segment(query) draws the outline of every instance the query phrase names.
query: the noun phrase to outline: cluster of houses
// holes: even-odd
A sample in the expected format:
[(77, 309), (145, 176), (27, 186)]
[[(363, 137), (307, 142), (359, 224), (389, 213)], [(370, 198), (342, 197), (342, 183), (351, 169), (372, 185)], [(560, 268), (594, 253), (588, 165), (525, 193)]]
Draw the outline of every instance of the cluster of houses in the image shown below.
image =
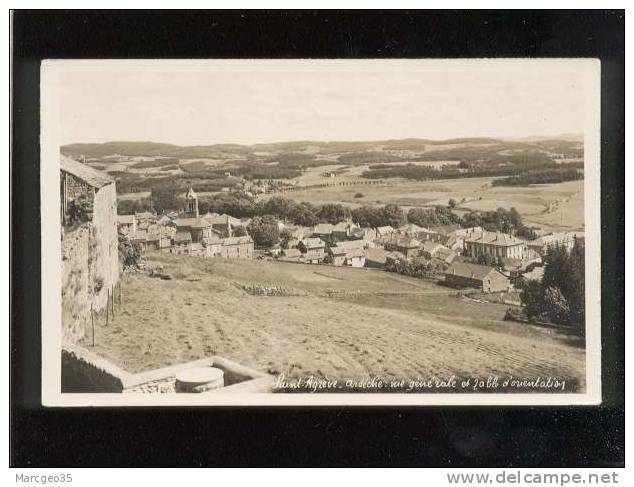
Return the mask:
[[(571, 248), (576, 238), (583, 238), (582, 234), (564, 232), (545, 235), (533, 241), (526, 241), (505, 233), (487, 231), (480, 227), (463, 228), (458, 225), (446, 225), (427, 228), (413, 224), (408, 224), (398, 228), (387, 226), (375, 228), (363, 228), (349, 220), (336, 224), (321, 223), (313, 227), (304, 227), (278, 222), (280, 233), (283, 237), (281, 244), (269, 249), (260, 249), (283, 261), (353, 267), (384, 268), (392, 261), (422, 261), (433, 264), (449, 286), (477, 288), (485, 292), (497, 292), (509, 290), (514, 280), (523, 275), (533, 278), (538, 277), (542, 269), (542, 258), (548, 247), (557, 244)], [(185, 196), (185, 206), (182, 213), (173, 212), (159, 217), (149, 212), (118, 216), (119, 231), (146, 250), (159, 250), (181, 255), (252, 259), (255, 255), (254, 241), (245, 231), (250, 219), (238, 219), (226, 214), (221, 215), (213, 213), (199, 215), (197, 194), (191, 188)], [(477, 262), (489, 262), (485, 266)]]
[[(458, 225), (447, 225), (428, 228), (410, 224), (397, 228), (387, 226), (375, 228), (361, 228), (349, 220), (335, 225), (320, 224), (312, 228), (285, 226), (286, 231), (290, 233), (291, 239), (286, 242), (286, 248), (279, 250), (279, 258), (288, 261), (356, 267), (385, 268), (390, 261), (424, 261), (436, 264), (435, 268), (440, 269), (447, 284), (456, 287), (476, 288), (486, 292), (498, 292), (510, 290), (514, 280), (523, 275), (530, 278), (538, 278), (543, 271), (542, 260), (549, 246), (557, 244), (571, 248), (576, 238), (583, 238), (583, 234), (566, 232), (549, 234), (534, 241), (526, 241), (505, 233), (485, 231), (482, 227), (463, 228)], [(479, 264), (484, 256), (489, 256), (490, 265)]]
[[(131, 242), (138, 244), (144, 251), (158, 250), (181, 255), (251, 259), (254, 255), (254, 243), (244, 230), (247, 223), (230, 216), (210, 213), (200, 216), (198, 208), (198, 197), (191, 188), (186, 194), (184, 211), (182, 213), (172, 212), (159, 217), (151, 212), (137, 213), (133, 215), (118, 215), (119, 234), (128, 236)], [(237, 231), (240, 226), (243, 231)]]

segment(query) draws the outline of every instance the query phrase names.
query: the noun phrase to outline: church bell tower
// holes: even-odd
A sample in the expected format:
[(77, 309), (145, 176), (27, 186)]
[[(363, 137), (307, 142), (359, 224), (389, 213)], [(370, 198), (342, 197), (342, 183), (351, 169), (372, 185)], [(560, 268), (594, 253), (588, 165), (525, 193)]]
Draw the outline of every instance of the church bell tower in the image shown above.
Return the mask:
[(198, 202), (198, 198), (196, 194), (191, 187), (190, 187), (186, 195), (185, 200), (185, 212), (188, 217), (194, 217), (198, 218), (199, 216)]

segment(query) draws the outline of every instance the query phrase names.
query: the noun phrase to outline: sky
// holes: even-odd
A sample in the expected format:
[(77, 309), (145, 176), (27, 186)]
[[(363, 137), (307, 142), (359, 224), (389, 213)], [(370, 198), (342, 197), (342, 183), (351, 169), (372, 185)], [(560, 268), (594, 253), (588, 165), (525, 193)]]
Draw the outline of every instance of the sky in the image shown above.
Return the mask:
[(391, 62), (291, 61), (173, 62), (165, 61), (105, 62), (101, 61), (58, 63), (61, 143), (121, 141), (149, 141), (188, 145), (223, 143), (247, 144), (297, 140), (354, 141), (412, 138), (443, 139), (458, 137), (487, 137), (514, 138), (557, 135), (567, 133), (582, 134), (584, 130), (584, 75), (589, 65), (561, 60), (525, 62), (481, 61), (466, 62), (410, 61)]

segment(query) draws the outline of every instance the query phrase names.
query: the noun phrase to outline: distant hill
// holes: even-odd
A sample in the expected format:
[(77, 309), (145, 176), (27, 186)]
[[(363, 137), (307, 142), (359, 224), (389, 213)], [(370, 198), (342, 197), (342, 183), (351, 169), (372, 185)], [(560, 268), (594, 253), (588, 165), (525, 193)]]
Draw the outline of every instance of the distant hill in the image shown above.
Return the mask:
[(99, 158), (112, 155), (131, 156), (157, 156), (183, 158), (210, 158), (225, 154), (232, 154), (246, 156), (259, 152), (272, 152), (276, 153), (299, 152), (310, 149), (322, 154), (387, 150), (399, 150), (422, 151), (429, 150), (431, 146), (456, 145), (474, 146), (516, 144), (521, 142), (527, 144), (543, 142), (578, 142), (580, 137), (573, 134), (565, 134), (560, 137), (529, 137), (522, 139), (508, 140), (482, 137), (474, 138), (458, 138), (439, 140), (417, 138), (399, 139), (391, 139), (380, 141), (296, 141), (255, 144), (251, 145), (231, 144), (220, 144), (185, 146), (163, 143), (135, 141), (116, 141), (101, 143), (79, 143), (62, 146), (62, 153), (71, 157), (84, 156), (91, 158)]

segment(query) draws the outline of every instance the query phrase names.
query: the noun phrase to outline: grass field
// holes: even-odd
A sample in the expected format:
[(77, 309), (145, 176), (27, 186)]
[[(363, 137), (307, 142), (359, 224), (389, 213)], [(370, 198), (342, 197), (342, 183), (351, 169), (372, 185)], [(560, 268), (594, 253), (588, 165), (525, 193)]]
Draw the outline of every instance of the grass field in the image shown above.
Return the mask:
[[(322, 188), (313, 188), (285, 193), (284, 196), (299, 201), (307, 201), (315, 204), (334, 203), (342, 203), (354, 207), (365, 204), (372, 205), (397, 204), (405, 208), (447, 205), (449, 199), (454, 199), (462, 210), (496, 210), (499, 206), (507, 209), (514, 207), (520, 212), (528, 224), (540, 227), (545, 230), (584, 230), (584, 205), (583, 180), (552, 184), (523, 187), (507, 187), (490, 185), (493, 178), (465, 178), (459, 179), (428, 181), (414, 181), (398, 179), (387, 179), (383, 185), (331, 186)], [(358, 178), (352, 178), (345, 181), (366, 181)], [(363, 198), (355, 198), (356, 193), (363, 193)], [(322, 178), (321, 182), (331, 182), (326, 178)]]
[[(502, 320), (506, 307), (498, 304), (466, 302), (451, 290), (433, 283), (377, 271), (261, 261), (233, 261), (154, 254), (149, 256), (149, 266), (162, 266), (173, 278), (165, 281), (142, 274), (125, 275), (122, 282), (123, 304), (117, 307), (114, 321), (105, 327), (103, 315), (97, 319), (94, 350), (132, 373), (217, 354), (254, 368), (274, 374), (285, 373), (287, 377), (313, 376), (346, 379), (376, 375), (389, 379), (441, 376), (452, 374), (459, 376), (513, 375), (517, 377), (556, 376), (583, 387), (585, 352), (572, 338), (543, 329)], [(272, 297), (248, 294), (239, 286), (246, 283), (275, 284), (288, 290), (289, 295)]]

